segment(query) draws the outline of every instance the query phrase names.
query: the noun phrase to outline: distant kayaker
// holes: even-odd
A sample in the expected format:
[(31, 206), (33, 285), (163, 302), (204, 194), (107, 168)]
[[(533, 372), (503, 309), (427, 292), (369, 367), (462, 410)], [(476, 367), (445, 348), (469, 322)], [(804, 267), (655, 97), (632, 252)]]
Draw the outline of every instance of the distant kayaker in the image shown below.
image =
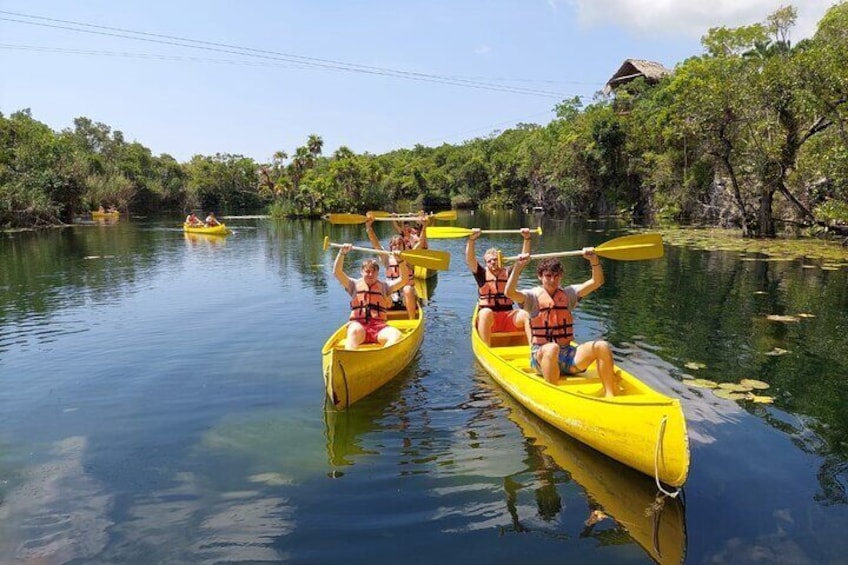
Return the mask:
[(106, 212), (106, 211), (101, 203), (97, 211), (97, 212), (102, 214)]
[(617, 376), (614, 371), (614, 364), (610, 344), (603, 340), (597, 340), (574, 346), (573, 317), (572, 312), (580, 300), (604, 284), (604, 276), (599, 259), (592, 246), (581, 250), (591, 266), (591, 278), (582, 283), (561, 287), (563, 268), (558, 258), (542, 259), (537, 268), (537, 275), (541, 285), (525, 290), (517, 291), (517, 284), (521, 272), (529, 261), (529, 253), (520, 254), (506, 285), (505, 294), (524, 308), (530, 315), (528, 338), (531, 344), (530, 360), (532, 368), (550, 383), (558, 384), (561, 374), (573, 374), (585, 371), (593, 361), (597, 361), (597, 372), (603, 384), (606, 397), (615, 396)]
[(392, 224), (397, 233), (403, 237), (406, 243), (408, 249), (428, 249), (428, 242), (426, 236), (426, 215), (423, 210), (419, 212), (419, 226), (415, 226), (409, 221), (393, 221)]
[[(391, 297), (393, 308), (405, 308), (410, 319), (415, 319), (417, 307), (417, 298), (414, 285), (414, 270), (407, 265), (406, 283), (401, 291), (393, 293)], [(386, 281), (390, 286), (401, 278), (401, 265), (404, 261), (395, 255), (382, 255), (381, 259), (386, 269)], [(369, 211), (366, 215), (366, 231), (373, 248), (380, 250), (384, 249), (373, 228), (374, 217)], [(396, 235), (389, 240), (389, 251), (400, 252), (407, 250), (406, 240), (400, 235)], [(422, 221), (426, 224), (427, 220), (423, 217)]]
[[(478, 304), (477, 330), (481, 340), (487, 345), (491, 345), (491, 333), (524, 331), (525, 325), (529, 319), (529, 314), (524, 310), (514, 308), (514, 302), (504, 292), (512, 267), (498, 267), (498, 248), (490, 248), (483, 255), (485, 267), (478, 262), (475, 250), (475, 241), (481, 236), (481, 230), (475, 227), (469, 235), (466, 246), (466, 262), (477, 283), (479, 296)], [(524, 240), (521, 253), (529, 253), (531, 233), (527, 227), (520, 230)]]
[(206, 218), (205, 220), (205, 224), (207, 227), (211, 227), (220, 225), (215, 216), (214, 212), (210, 212)]
[(190, 226), (199, 226), (203, 225), (203, 224), (193, 211), (185, 218), (185, 223)]
[(334, 263), (334, 275), (351, 297), (351, 313), (347, 328), (345, 348), (350, 350), (357, 349), (361, 344), (378, 343), (382, 345), (390, 345), (401, 339), (402, 335), (398, 329), (386, 324), (386, 309), (391, 303), (391, 294), (400, 290), (406, 282), (406, 263), (401, 263), (401, 277), (391, 285), (378, 279), (379, 271), (379, 262), (375, 259), (367, 259), (362, 262), (360, 271), (362, 276), (357, 279), (350, 279), (344, 271), (344, 258), (351, 248), (349, 242), (341, 247)]

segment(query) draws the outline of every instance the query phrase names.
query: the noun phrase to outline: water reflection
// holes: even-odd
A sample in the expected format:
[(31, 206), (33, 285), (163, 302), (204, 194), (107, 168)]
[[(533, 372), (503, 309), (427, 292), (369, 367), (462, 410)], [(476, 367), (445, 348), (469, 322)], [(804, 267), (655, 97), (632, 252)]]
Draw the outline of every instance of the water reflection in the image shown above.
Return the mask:
[[(682, 564), (686, 551), (685, 507), (679, 498), (671, 498), (660, 493), (652, 479), (616, 462), (552, 428), (525, 409), (506, 393), (497, 388), (497, 396), (508, 411), (507, 415), (520, 429), (527, 441), (528, 466), (533, 470), (538, 485), (535, 490), (539, 516), (545, 520), (552, 520), (564, 508), (558, 493), (553, 470), (558, 468), (568, 473), (572, 480), (585, 489), (590, 510), (580, 537), (594, 537), (602, 546), (626, 543), (632, 538), (656, 562), (666, 564)], [(526, 531), (515, 510), (515, 492), (522, 486), (511, 477), (506, 477), (503, 484), (508, 495), (507, 502), (516, 532)], [(616, 525), (611, 529), (602, 525), (608, 516)]]
[(223, 234), (208, 234), (190, 233), (184, 232), (184, 238), (188, 248), (220, 248), (226, 245), (228, 236)]

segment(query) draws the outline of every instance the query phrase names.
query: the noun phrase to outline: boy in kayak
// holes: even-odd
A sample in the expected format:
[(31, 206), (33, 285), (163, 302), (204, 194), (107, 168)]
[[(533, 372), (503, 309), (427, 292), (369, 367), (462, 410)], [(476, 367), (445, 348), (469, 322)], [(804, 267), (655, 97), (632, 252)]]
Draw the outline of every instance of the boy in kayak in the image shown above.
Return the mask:
[(606, 397), (614, 397), (618, 378), (615, 374), (612, 353), (609, 343), (603, 340), (590, 341), (577, 346), (572, 343), (574, 337), (572, 312), (580, 300), (604, 284), (604, 276), (599, 259), (592, 247), (585, 247), (582, 256), (589, 261), (591, 268), (591, 278), (580, 284), (561, 286), (563, 268), (558, 258), (542, 259), (537, 268), (537, 275), (541, 285), (520, 291), (516, 287), (521, 272), (529, 261), (529, 253), (520, 254), (506, 285), (505, 294), (530, 314), (530, 323), (527, 328), (528, 338), (531, 345), (530, 360), (532, 368), (550, 383), (557, 384), (561, 374), (573, 374), (585, 371), (592, 362), (597, 361), (597, 372), (603, 384)]
[[(490, 345), (492, 332), (514, 332), (523, 330), (530, 317), (526, 311), (514, 308), (513, 300), (507, 297), (504, 292), (512, 267), (498, 267), (498, 248), (489, 248), (483, 255), (485, 266), (480, 265), (475, 255), (475, 242), (481, 235), (480, 228), (475, 228), (469, 236), (466, 245), (466, 262), (477, 283), (479, 296), (478, 302), (477, 329), (480, 338), (486, 345)], [(522, 227), (521, 232), (524, 239), (522, 253), (530, 253), (530, 230)]]
[(193, 211), (185, 218), (185, 223), (190, 226), (195, 227), (202, 226), (203, 224)]
[(405, 263), (400, 263), (401, 275), (393, 284), (378, 280), (379, 262), (374, 259), (365, 259), (360, 268), (361, 278), (352, 279), (347, 276), (343, 268), (345, 255), (350, 251), (352, 245), (348, 243), (341, 247), (334, 263), (334, 275), (351, 297), (351, 313), (347, 329), (345, 349), (356, 350), (361, 344), (376, 343), (386, 346), (393, 344), (402, 337), (400, 330), (388, 325), (386, 321), (386, 309), (391, 303), (391, 294), (404, 286), (406, 280), (407, 268)]
[[(407, 266), (407, 272), (406, 283), (400, 292), (392, 293), (392, 308), (405, 308), (410, 319), (416, 318), (417, 300), (414, 284), (414, 274), (413, 269)], [(400, 266), (403, 260), (394, 255), (391, 256), (380, 256), (386, 269), (386, 282), (391, 285), (401, 278)], [(373, 248), (380, 250), (384, 249), (373, 228), (374, 216), (369, 211), (366, 215), (366, 231)], [(401, 235), (396, 235), (389, 240), (389, 250), (393, 252), (401, 252), (408, 249), (406, 241)], [(426, 217), (422, 215), (421, 221), (426, 227), (427, 221)]]

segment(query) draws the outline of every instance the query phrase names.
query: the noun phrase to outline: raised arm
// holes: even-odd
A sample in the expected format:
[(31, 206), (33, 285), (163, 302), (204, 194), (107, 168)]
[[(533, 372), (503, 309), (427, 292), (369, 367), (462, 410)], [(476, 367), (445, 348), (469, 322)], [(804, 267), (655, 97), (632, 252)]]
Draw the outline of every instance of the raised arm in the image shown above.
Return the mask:
[(344, 258), (351, 248), (351, 244), (348, 243), (339, 249), (339, 252), (336, 257), (334, 264), (334, 272), (335, 276), (342, 286), (346, 289), (349, 287), (350, 279), (344, 271)]
[(589, 261), (591, 268), (591, 277), (586, 281), (576, 286), (576, 290), (579, 297), (584, 297), (603, 285), (605, 280), (604, 275), (599, 258), (595, 252), (594, 247), (583, 248), (583, 257)]
[(475, 242), (480, 236), (481, 232), (479, 228), (474, 228), (468, 237), (465, 252), (467, 265), (472, 274), (476, 274), (479, 266), (479, 263), (476, 257)]
[(531, 233), (529, 228), (521, 228), (520, 232), (523, 238), (522, 253), (530, 254), (530, 250), (531, 244), (530, 245), (531, 237)]
[(408, 283), (409, 277), (409, 269), (408, 262), (400, 259), (399, 255), (400, 251), (395, 251), (394, 253), (397, 257), (399, 269), (399, 276), (395, 282), (389, 286), (390, 294), (401, 290)]
[(506, 284), (504, 293), (517, 304), (523, 306), (525, 301), (525, 295), (517, 290), (517, 284), (521, 273), (529, 260), (529, 253), (523, 253), (518, 256), (518, 259), (511, 270)]
[(419, 237), (418, 241), (415, 246), (415, 249), (428, 249), (428, 244), (426, 232), (426, 228), (429, 222), (428, 216), (422, 212), (419, 219), (420, 228), (419, 233)]
[(378, 237), (377, 237), (373, 227), (374, 222), (374, 218), (371, 212), (367, 212), (366, 215), (366, 223), (365, 221), (367, 235), (374, 249), (380, 250), (384, 249), (381, 244)]

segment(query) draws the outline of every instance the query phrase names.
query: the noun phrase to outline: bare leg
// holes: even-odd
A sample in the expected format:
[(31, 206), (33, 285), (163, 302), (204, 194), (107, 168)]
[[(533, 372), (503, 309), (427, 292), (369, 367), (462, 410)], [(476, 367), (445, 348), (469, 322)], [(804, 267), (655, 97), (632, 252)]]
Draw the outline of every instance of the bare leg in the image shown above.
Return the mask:
[(403, 334), (396, 328), (388, 326), (380, 331), (377, 335), (378, 342), (383, 346), (388, 346), (393, 344), (400, 340)]
[(560, 346), (556, 343), (546, 343), (536, 352), (536, 359), (542, 371), (542, 375), (546, 381), (552, 384), (558, 384), (560, 377), (559, 356)]
[(494, 324), (494, 312), (489, 308), (479, 309), (478, 312), (477, 329), (481, 339), (486, 345), (491, 345), (491, 338), (492, 328)]
[(605, 393), (605, 397), (611, 397), (615, 396), (619, 378), (614, 371), (614, 364), (612, 352), (608, 342), (603, 340), (598, 340), (581, 344), (578, 348), (575, 357), (575, 366), (581, 370), (585, 370), (594, 360), (596, 363), (596, 367), (598, 375), (604, 387)]
[(365, 330), (363, 326), (357, 322), (348, 322), (345, 346), (345, 349), (350, 350), (355, 350), (361, 345), (365, 338)]

